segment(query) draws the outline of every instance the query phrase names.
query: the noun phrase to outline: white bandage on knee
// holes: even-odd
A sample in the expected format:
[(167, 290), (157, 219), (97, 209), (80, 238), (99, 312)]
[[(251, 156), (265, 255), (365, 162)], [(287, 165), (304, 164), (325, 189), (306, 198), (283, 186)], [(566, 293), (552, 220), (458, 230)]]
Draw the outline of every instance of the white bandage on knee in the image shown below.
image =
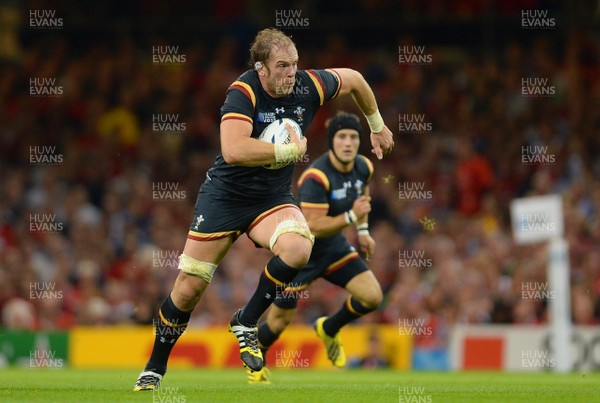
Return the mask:
[(314, 243), (314, 235), (310, 231), (306, 223), (301, 222), (294, 220), (284, 220), (278, 224), (270, 240), (270, 250), (272, 251), (275, 244), (277, 240), (282, 234), (289, 233), (296, 233), (310, 240), (313, 245)]
[(213, 263), (203, 262), (197, 260), (186, 255), (182, 253), (179, 258), (179, 262), (178, 269), (187, 274), (193, 275), (201, 278), (210, 284), (214, 273), (218, 265)]

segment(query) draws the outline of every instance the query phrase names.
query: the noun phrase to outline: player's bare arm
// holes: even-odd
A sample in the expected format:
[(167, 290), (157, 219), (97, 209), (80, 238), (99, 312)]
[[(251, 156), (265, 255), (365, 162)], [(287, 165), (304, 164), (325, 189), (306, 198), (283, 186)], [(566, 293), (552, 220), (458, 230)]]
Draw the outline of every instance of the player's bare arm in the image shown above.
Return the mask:
[[(352, 213), (348, 212), (333, 217), (327, 215), (327, 208), (302, 207), (302, 211), (312, 232), (316, 238), (329, 236), (338, 232), (347, 226), (358, 222), (368, 215), (371, 210), (370, 197), (362, 195), (353, 202)], [(352, 218), (347, 217), (352, 214)]]
[[(266, 165), (276, 162), (275, 146), (258, 140), (251, 137), (252, 125), (248, 122), (236, 119), (229, 119), (221, 122), (220, 130), (221, 146), (221, 151), (226, 163), (249, 167)], [(292, 143), (296, 145), (298, 149), (299, 157), (305, 154), (307, 147), (307, 142), (304, 136), (301, 140), (292, 128), (288, 127)]]
[[(363, 216), (358, 218), (356, 226), (357, 230), (358, 238), (360, 249), (365, 255), (367, 261), (371, 255), (373, 255), (375, 248), (375, 243), (374, 239), (370, 235), (368, 228), (368, 213)], [(362, 197), (368, 197), (370, 201), (370, 191), (368, 186), (366, 186)]]
[(376, 155), (378, 159), (382, 159), (384, 154), (390, 153), (394, 145), (391, 131), (385, 125), (379, 113), (376, 100), (373, 92), (361, 73), (352, 69), (344, 68), (335, 69), (341, 79), (342, 83), (340, 91), (340, 95), (352, 95), (356, 103), (368, 120), (371, 131), (370, 139), (373, 148), (372, 151)]
[[(361, 216), (357, 217), (356, 227), (357, 225), (357, 227), (361, 225), (367, 224), (368, 226), (368, 212), (370, 212), (370, 208), (369, 209), (369, 211), (365, 214)], [(365, 186), (363, 192), (363, 196), (368, 198), (369, 203), (369, 207), (370, 207), (370, 203), (371, 198), (370, 195), (370, 190), (369, 186)]]

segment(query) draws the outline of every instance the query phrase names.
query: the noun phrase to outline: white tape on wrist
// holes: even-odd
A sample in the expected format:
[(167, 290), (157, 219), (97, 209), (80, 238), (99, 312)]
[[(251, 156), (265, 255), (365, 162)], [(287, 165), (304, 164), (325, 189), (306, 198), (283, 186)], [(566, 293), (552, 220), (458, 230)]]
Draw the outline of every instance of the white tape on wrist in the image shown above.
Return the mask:
[(356, 214), (351, 208), (349, 211), (345, 212), (345, 216), (346, 224), (357, 223), (355, 222), (359, 219), (358, 218)]
[(378, 109), (375, 113), (369, 115), (365, 115), (367, 121), (369, 126), (372, 133), (378, 133), (382, 131), (384, 127), (384, 121)]
[(300, 159), (300, 155), (299, 150), (296, 144), (292, 143), (290, 144), (275, 144), (274, 149), (275, 159), (277, 163), (285, 163), (296, 162)]
[(358, 230), (358, 234), (359, 236), (363, 236), (370, 235), (369, 230), (367, 229), (360, 229), (362, 230)]
[(351, 220), (348, 212), (345, 212), (344, 215), (345, 221), (347, 225), (351, 224)]

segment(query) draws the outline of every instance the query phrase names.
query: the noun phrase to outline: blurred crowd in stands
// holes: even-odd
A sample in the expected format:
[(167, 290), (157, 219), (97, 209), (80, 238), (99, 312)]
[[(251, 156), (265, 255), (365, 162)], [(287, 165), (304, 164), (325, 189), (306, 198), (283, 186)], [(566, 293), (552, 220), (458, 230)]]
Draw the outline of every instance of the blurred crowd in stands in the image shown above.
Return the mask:
[[(517, 245), (512, 236), (509, 207), (512, 198), (557, 193), (562, 195), (569, 252), (573, 323), (587, 325), (600, 323), (600, 38), (588, 29), (558, 30), (532, 32), (530, 41), (508, 40), (491, 53), (458, 44), (430, 45), (408, 34), (379, 38), (380, 47), (353, 48), (353, 41), (341, 35), (327, 34), (317, 46), (299, 45), (300, 68), (350, 67), (361, 71), (374, 88), (385, 121), (395, 134), (395, 151), (379, 162), (370, 153), (367, 136), (363, 136), (362, 152), (374, 161), (375, 175), (371, 184), (373, 210), (369, 222), (378, 248), (368, 263), (381, 283), (386, 297), (379, 310), (363, 318), (361, 322), (397, 324), (400, 319), (420, 319), (435, 329), (435, 337), (423, 337), (420, 344), (443, 345), (451, 325), (497, 323), (539, 324), (547, 322), (548, 298), (529, 298), (521, 291), (532, 284), (547, 285), (547, 247), (543, 244)], [(55, 34), (24, 43), (14, 57), (2, 59), (0, 71), (0, 326), (9, 329), (64, 329), (77, 325), (150, 324), (177, 275), (177, 258), (184, 245), (198, 189), (219, 150), (219, 112), (227, 87), (244, 71), (248, 45), (230, 37), (215, 37), (177, 48), (185, 63), (153, 63), (153, 46), (177, 45), (164, 38), (148, 44), (126, 36), (109, 45), (98, 40), (83, 49)], [(225, 325), (233, 311), (246, 303), (270, 254), (257, 248), (243, 235), (225, 258), (191, 320), (191, 326)], [(305, 323), (337, 310), (347, 293), (320, 279), (308, 288), (309, 298), (301, 301), (295, 323)], [(351, 99), (340, 99), (324, 106), (310, 128), (308, 158), (297, 166), (296, 176), (326, 149), (324, 121), (339, 109), (359, 113)], [(427, 63), (399, 63), (399, 46), (424, 46)], [(524, 95), (524, 78), (547, 78), (548, 97)], [(400, 122), (418, 118), (429, 125), (419, 132), (401, 131)], [(32, 96), (31, 85), (61, 88), (55, 96)], [(174, 130), (159, 130), (154, 123), (168, 115), (181, 124)], [(424, 217), (436, 221), (431, 232), (422, 227)], [(529, 162), (529, 147), (537, 147), (539, 157)], [(41, 77), (57, 79), (43, 85), (30, 79)], [(398, 190), (422, 189), (414, 197)], [(304, 31), (291, 32), (300, 43)], [(347, 235), (355, 243), (357, 234), (350, 230)]]

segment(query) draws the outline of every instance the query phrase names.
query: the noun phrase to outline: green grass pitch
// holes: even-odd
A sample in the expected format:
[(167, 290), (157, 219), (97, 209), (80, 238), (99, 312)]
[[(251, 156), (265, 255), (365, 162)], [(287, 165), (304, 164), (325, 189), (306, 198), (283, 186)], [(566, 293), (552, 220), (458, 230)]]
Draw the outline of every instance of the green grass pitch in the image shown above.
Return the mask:
[(161, 392), (131, 392), (139, 371), (128, 370), (20, 369), (10, 368), (0, 370), (0, 402), (186, 402), (352, 402), (422, 402), (427, 403), (444, 402), (595, 402), (600, 401), (600, 373), (555, 375), (550, 373), (529, 374), (519, 373), (479, 372), (449, 373), (403, 372), (388, 370), (273, 370), (271, 385), (248, 385), (243, 369), (215, 370), (203, 369), (181, 370), (171, 370), (164, 379)]

